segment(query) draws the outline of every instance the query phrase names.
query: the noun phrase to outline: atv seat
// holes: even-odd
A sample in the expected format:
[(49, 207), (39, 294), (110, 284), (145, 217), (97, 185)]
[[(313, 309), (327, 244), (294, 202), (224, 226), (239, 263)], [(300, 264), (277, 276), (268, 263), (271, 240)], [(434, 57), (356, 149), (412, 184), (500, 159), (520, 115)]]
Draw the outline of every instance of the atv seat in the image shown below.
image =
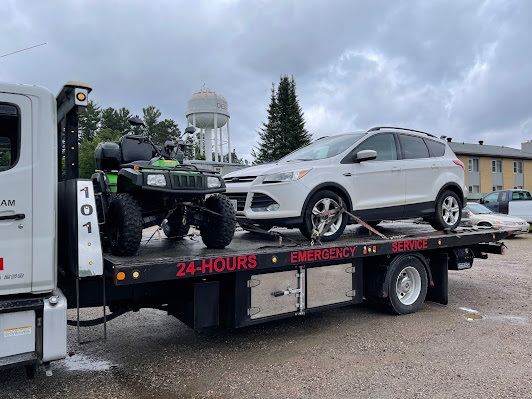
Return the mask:
[(103, 142), (98, 144), (95, 150), (95, 155), (96, 169), (108, 171), (137, 166), (149, 166), (154, 155), (154, 151), (152, 146), (149, 142), (145, 141), (145, 136), (125, 135), (117, 142)]
[(149, 161), (153, 158), (154, 154), (154, 150), (152, 146), (148, 141), (145, 141), (145, 136), (126, 135), (121, 138), (119, 143), (121, 150), (121, 167), (126, 167), (124, 165), (128, 165), (134, 162), (139, 161), (143, 161), (148, 162), (142, 166), (149, 165)]

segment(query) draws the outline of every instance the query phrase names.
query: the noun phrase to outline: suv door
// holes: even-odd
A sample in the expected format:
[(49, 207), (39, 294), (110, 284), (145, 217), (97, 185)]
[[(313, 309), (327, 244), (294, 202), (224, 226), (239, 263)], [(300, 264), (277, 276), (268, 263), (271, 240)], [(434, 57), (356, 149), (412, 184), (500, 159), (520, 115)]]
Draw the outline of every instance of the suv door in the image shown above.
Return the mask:
[(13, 294), (31, 291), (32, 271), (32, 142), (31, 119), (31, 102), (28, 96), (0, 93), (0, 245), (0, 294)]
[(419, 216), (420, 210), (423, 210), (425, 206), (436, 200), (433, 188), (435, 178), (434, 173), (438, 173), (438, 169), (442, 167), (437, 158), (431, 158), (428, 147), (422, 137), (405, 134), (398, 134), (399, 140), (401, 144), (405, 177), (405, 209), (407, 212), (406, 216), (414, 215)]
[[(357, 216), (357, 211), (366, 210), (366, 212), (359, 212), (362, 219), (373, 220), (381, 220), (387, 218), (398, 218), (402, 217), (404, 209), (405, 190), (404, 171), (401, 162), (398, 158), (397, 144), (393, 133), (381, 133), (373, 135), (357, 146), (349, 156), (348, 161), (352, 163), (344, 174), (348, 179), (349, 185), (348, 189), (353, 203), (353, 208)], [(363, 150), (376, 150), (377, 159), (365, 161), (358, 163), (354, 163), (356, 153)]]

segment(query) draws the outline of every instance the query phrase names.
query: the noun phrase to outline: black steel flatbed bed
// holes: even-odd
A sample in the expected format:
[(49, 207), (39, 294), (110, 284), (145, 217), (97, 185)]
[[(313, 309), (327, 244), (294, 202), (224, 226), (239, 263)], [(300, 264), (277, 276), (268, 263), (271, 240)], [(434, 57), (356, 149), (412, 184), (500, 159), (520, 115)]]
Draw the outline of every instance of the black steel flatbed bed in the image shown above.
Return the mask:
[(374, 234), (370, 235), (367, 230), (358, 225), (348, 226), (341, 238), (333, 242), (312, 245), (296, 230), (278, 229), (282, 236), (281, 242), (277, 236), (237, 231), (231, 244), (223, 250), (207, 249), (199, 236), (175, 240), (165, 238), (164, 234), (156, 232), (150, 241), (146, 231), (138, 255), (130, 257), (120, 257), (104, 253), (104, 265), (106, 274), (114, 279), (114, 283), (119, 286), (168, 280), (209, 276), (241, 271), (264, 272), (283, 269), (290, 267), (345, 263), (361, 258), (421, 251), (423, 252), (464, 247), (475, 249), (476, 254), (481, 252), (501, 253), (504, 247), (494, 244), (510, 235), (510, 231), (487, 228), (459, 228), (452, 232), (435, 231), (429, 225), (405, 222), (384, 222), (376, 229), (388, 238), (384, 239)]

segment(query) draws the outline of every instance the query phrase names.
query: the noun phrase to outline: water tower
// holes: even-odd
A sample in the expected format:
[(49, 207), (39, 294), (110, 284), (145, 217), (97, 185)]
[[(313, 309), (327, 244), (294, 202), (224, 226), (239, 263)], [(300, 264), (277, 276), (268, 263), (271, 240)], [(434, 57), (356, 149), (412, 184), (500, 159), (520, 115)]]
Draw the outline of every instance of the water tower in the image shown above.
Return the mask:
[(188, 124), (195, 127), (199, 134), (199, 143), (201, 155), (205, 155), (206, 160), (211, 160), (211, 154), (214, 153), (214, 161), (219, 162), (223, 161), (225, 143), (230, 164), (232, 162), (229, 126), (229, 121), (230, 115), (228, 111), (227, 101), (223, 95), (207, 90), (203, 90), (192, 95), (188, 101), (188, 108), (186, 114)]

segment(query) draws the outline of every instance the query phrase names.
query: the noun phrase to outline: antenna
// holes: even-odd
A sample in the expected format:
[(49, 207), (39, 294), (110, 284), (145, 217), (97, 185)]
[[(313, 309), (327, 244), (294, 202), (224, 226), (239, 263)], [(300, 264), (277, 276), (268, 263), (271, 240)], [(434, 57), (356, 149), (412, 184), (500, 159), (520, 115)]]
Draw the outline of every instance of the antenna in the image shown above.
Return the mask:
[(0, 55), (0, 58), (6, 57), (10, 55), (11, 55), (24, 51), (35, 48), (41, 46), (46, 45), (46, 41), (45, 43), (43, 43), (26, 48), (2, 55)]

